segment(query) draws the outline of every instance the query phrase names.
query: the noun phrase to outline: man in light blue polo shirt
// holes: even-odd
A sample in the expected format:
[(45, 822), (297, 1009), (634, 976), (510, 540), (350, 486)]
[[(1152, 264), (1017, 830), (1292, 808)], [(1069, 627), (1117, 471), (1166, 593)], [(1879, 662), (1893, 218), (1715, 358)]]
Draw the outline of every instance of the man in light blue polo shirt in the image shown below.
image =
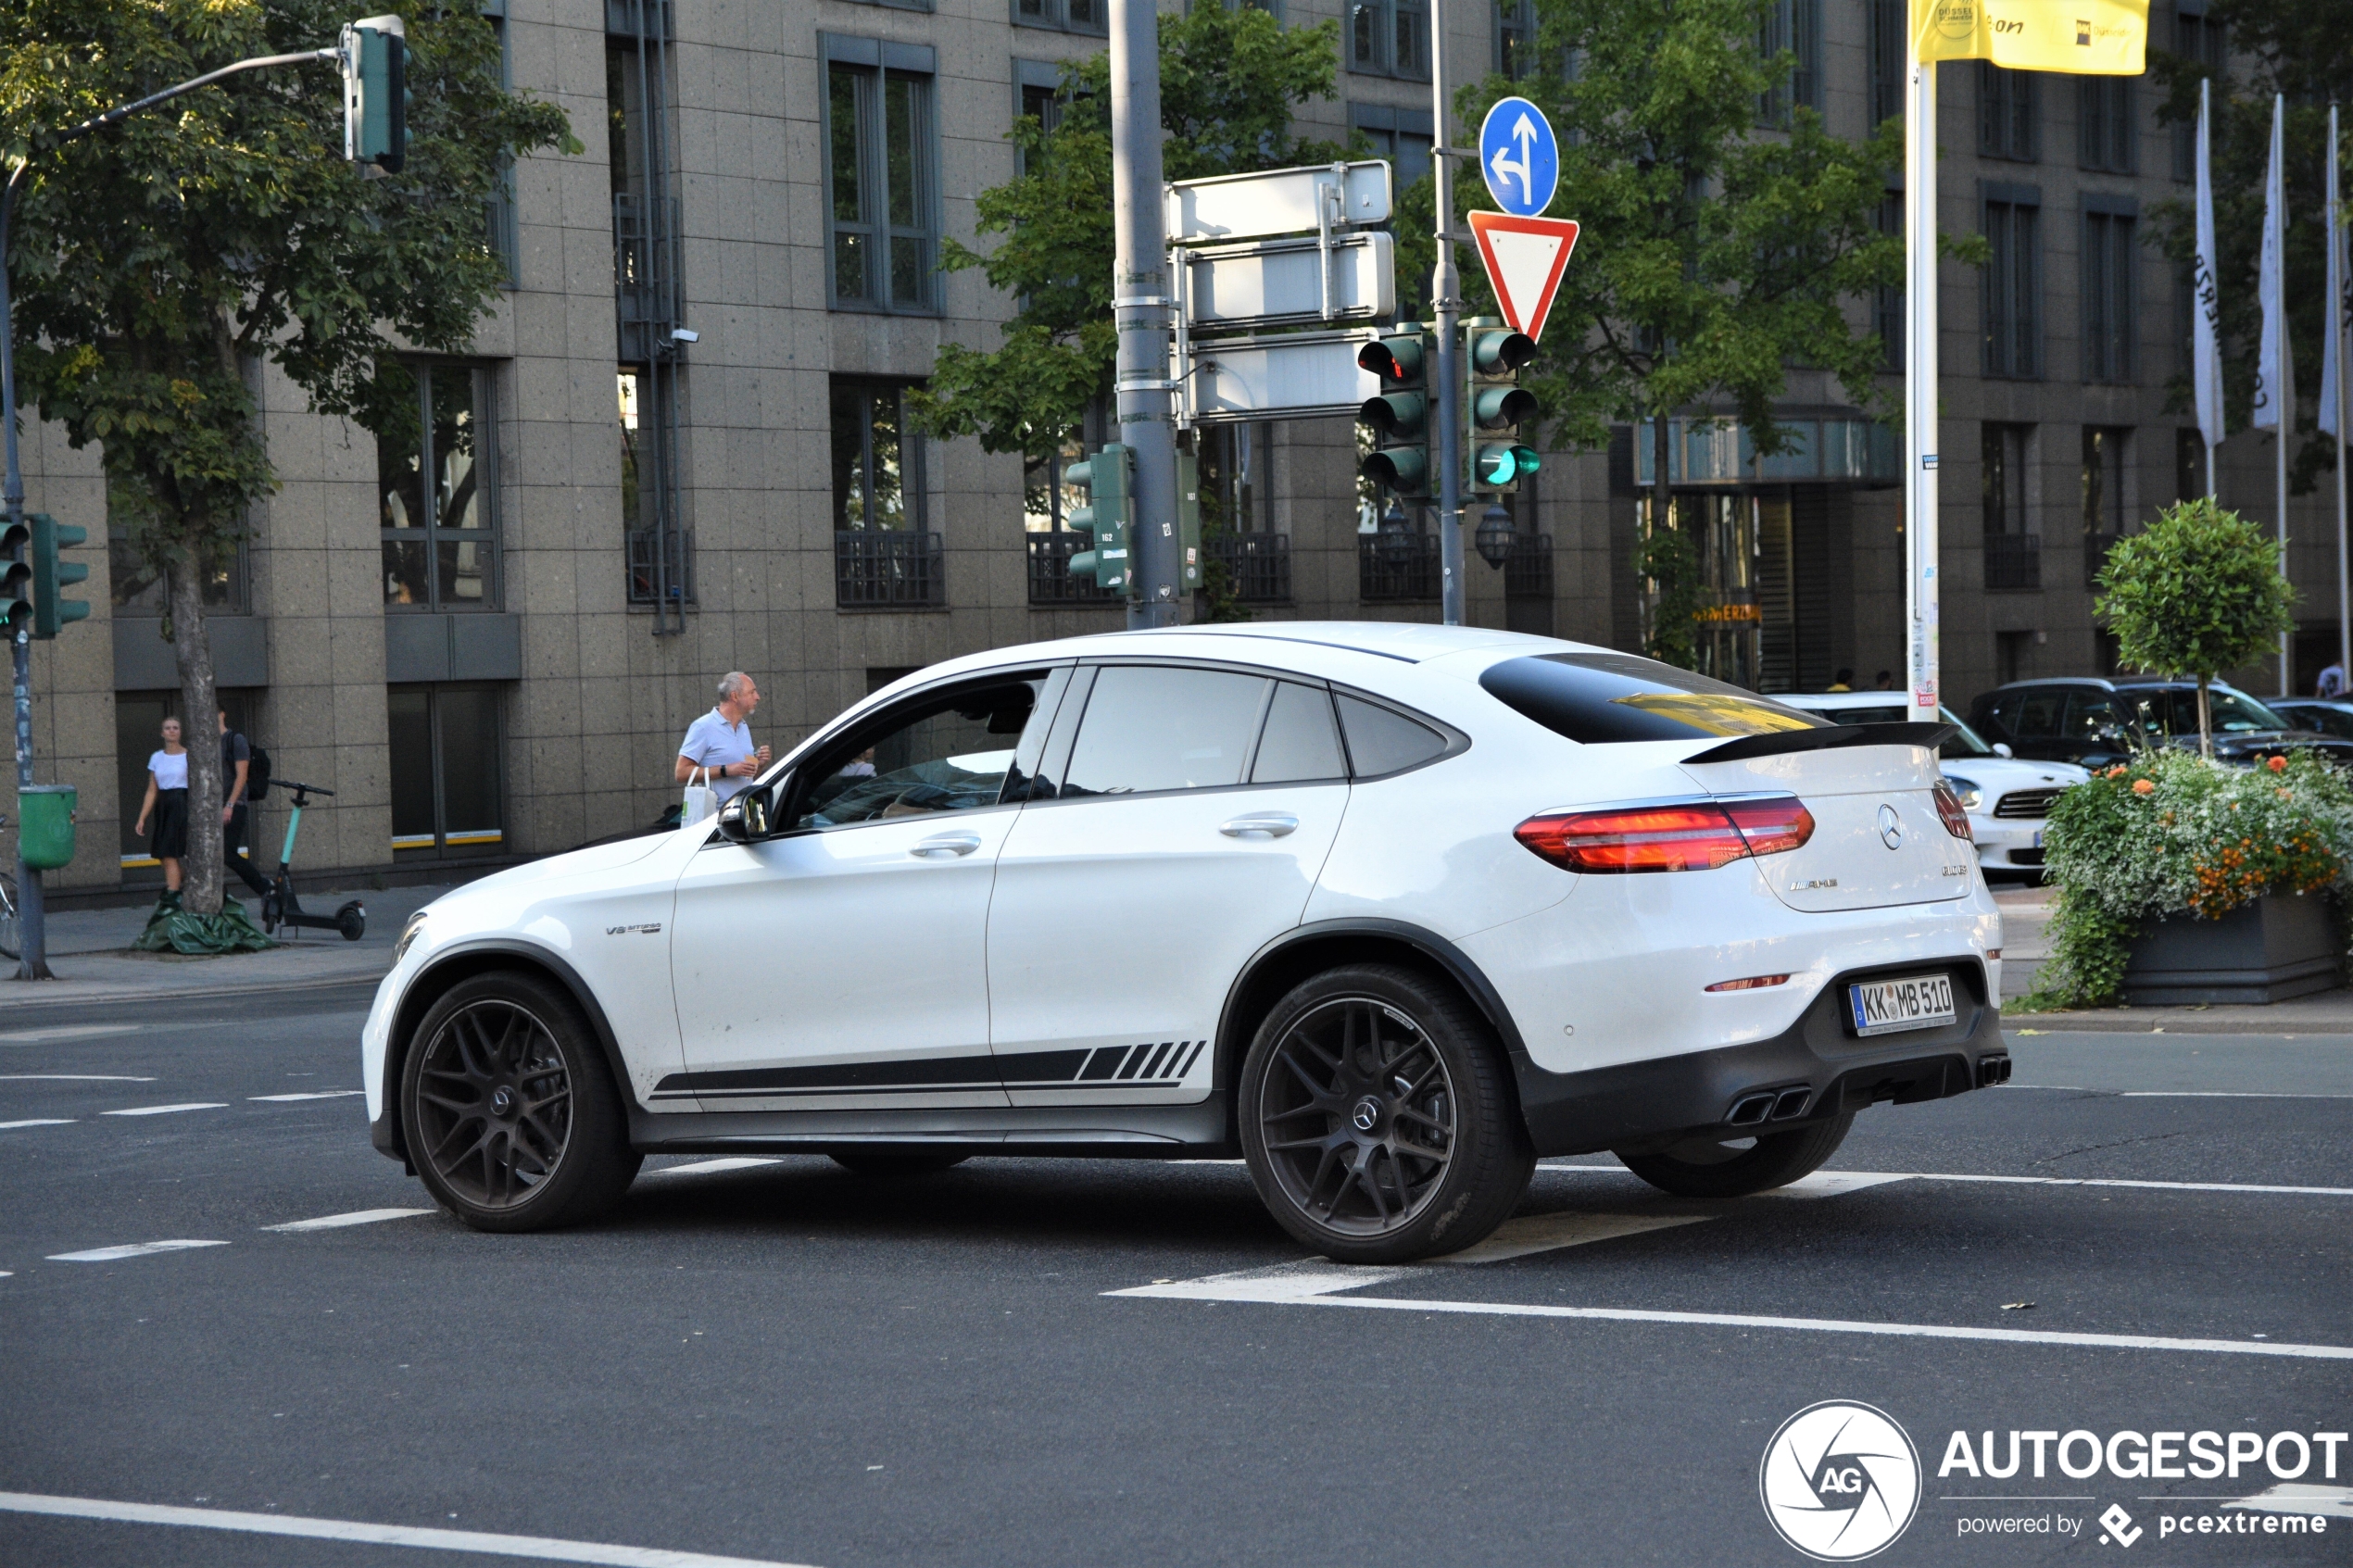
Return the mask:
[(753, 745), (748, 721), (759, 704), (761, 695), (749, 674), (732, 671), (718, 683), (718, 706), (692, 722), (681, 745), (674, 767), (674, 781), (682, 784), (689, 783), (698, 770), (709, 768), (715, 797), (721, 804), (746, 786), (743, 782), (756, 776), (773, 759), (770, 746)]

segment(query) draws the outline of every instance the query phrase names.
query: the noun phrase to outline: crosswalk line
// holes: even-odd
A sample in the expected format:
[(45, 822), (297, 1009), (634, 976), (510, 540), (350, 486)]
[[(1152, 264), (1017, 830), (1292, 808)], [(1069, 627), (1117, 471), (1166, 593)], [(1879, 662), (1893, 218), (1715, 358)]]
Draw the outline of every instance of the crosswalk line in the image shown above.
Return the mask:
[(49, 1256), (46, 1261), (107, 1262), (175, 1251), (227, 1246), (226, 1241), (197, 1239), (170, 1239), (144, 1243), (121, 1245)]
[(1442, 1264), (1485, 1264), (1700, 1222), (1714, 1217), (1705, 1215), (1666, 1215), (1601, 1214), (1571, 1211), (1518, 1217), (1506, 1222), (1486, 1239), (1462, 1250), (1432, 1261)]
[(156, 1106), (126, 1108), (105, 1111), (100, 1114), (120, 1117), (139, 1117), (214, 1109), (227, 1109), (227, 1102), (187, 1102)]
[(0, 1130), (71, 1124), (78, 1119), (65, 1118), (35, 1118), (0, 1123)]
[(296, 1233), (335, 1229), (432, 1214), (436, 1210), (421, 1208), (380, 1208), (329, 1215), (260, 1227), (262, 1231), (270, 1233)]
[(2276, 1486), (2263, 1493), (2223, 1504), (2227, 1508), (2279, 1512), (2322, 1514), (2353, 1519), (2353, 1488), (2327, 1486), (2289, 1481)]
[(97, 1082), (150, 1083), (157, 1081), (152, 1076), (74, 1073), (24, 1073), (20, 1074), (0, 1074), (0, 1082), (27, 1082), (39, 1081), (60, 1082)]
[(677, 1165), (661, 1167), (644, 1173), (648, 1176), (669, 1176), (684, 1174), (709, 1173), (747, 1169), (781, 1163), (781, 1157), (724, 1157)]
[(1771, 1198), (1813, 1199), (1833, 1197), (1880, 1185), (1915, 1179), (1907, 1173), (1817, 1172), (1779, 1187), (1768, 1189), (1753, 1196)]
[(249, 1102), (292, 1102), (327, 1099), (364, 1095), (365, 1089), (344, 1089), (343, 1090), (299, 1092), (248, 1097)]

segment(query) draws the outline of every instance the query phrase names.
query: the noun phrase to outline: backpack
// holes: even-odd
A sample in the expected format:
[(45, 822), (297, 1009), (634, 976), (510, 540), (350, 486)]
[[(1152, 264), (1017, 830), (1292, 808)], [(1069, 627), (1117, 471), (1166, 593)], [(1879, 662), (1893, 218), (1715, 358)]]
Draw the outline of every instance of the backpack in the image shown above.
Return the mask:
[(248, 741), (249, 755), (245, 798), (249, 802), (258, 802), (267, 797), (271, 778), (271, 763), (269, 752), (263, 747)]

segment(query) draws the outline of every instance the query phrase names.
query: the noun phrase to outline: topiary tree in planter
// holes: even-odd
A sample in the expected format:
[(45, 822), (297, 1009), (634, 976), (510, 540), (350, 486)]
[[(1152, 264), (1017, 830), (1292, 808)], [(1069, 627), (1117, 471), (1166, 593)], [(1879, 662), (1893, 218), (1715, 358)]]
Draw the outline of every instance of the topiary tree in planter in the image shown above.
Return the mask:
[(2208, 687), (2218, 672), (2253, 663), (2273, 651), (2280, 635), (2292, 628), (2293, 591), (2282, 574), (2279, 546), (2258, 525), (2202, 496), (2169, 507), (2146, 530), (2115, 544), (2098, 578), (2095, 612), (2118, 638), (2120, 660), (2133, 669), (2196, 679), (2201, 756), (2212, 758)]

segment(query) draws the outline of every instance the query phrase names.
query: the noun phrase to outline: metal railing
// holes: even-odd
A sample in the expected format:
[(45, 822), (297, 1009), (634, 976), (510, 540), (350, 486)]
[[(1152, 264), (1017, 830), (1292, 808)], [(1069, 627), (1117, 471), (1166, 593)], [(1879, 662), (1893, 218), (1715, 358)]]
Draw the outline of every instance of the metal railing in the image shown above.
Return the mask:
[(1360, 599), (1365, 602), (1390, 602), (1433, 600), (1440, 598), (1443, 581), (1440, 559), (1440, 542), (1435, 534), (1414, 533), (1403, 536), (1411, 543), (1393, 561), (1390, 553), (1391, 546), (1379, 535), (1359, 535)]
[(1104, 605), (1124, 603), (1124, 595), (1100, 586), (1092, 575), (1073, 578), (1068, 570), (1069, 556), (1088, 546), (1091, 536), (1071, 532), (1035, 532), (1026, 535), (1028, 601), (1032, 604), (1083, 604)]
[(2038, 590), (2042, 585), (2040, 565), (2040, 536), (2029, 533), (1990, 533), (1983, 536), (1984, 588), (1989, 592)]
[(900, 531), (864, 530), (836, 533), (837, 605), (841, 608), (910, 608), (944, 605), (944, 548), (940, 533)]
[(650, 528), (625, 531), (627, 568), (627, 603), (634, 605), (654, 605), (661, 602), (661, 584), (666, 582), (670, 603), (679, 605), (694, 602), (691, 534), (683, 531), (670, 533), (665, 537)]
[(1224, 565), (1237, 599), (1246, 603), (1287, 604), (1292, 598), (1290, 546), (1288, 534), (1277, 533), (1220, 533), (1203, 539), (1204, 558)]
[(1547, 533), (1516, 533), (1504, 566), (1504, 589), (1506, 599), (1552, 599), (1554, 594), (1553, 537)]
[[(626, 193), (611, 195), (616, 301), (623, 359), (655, 359), (673, 348), (667, 335), (680, 318), (674, 270), (665, 263), (667, 245), (659, 243), (648, 221), (649, 203)], [(663, 204), (669, 220), (666, 238), (678, 232), (679, 208), (675, 197)]]

